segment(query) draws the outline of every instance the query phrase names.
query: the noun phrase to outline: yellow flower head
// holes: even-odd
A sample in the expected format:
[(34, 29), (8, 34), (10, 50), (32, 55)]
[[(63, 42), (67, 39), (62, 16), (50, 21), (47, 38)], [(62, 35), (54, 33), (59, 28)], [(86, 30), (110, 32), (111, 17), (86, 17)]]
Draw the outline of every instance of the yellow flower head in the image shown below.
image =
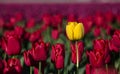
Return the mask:
[(66, 33), (67, 35), (70, 40), (77, 40), (81, 39), (84, 35), (84, 27), (82, 23), (72, 22), (68, 22), (68, 24), (66, 26)]

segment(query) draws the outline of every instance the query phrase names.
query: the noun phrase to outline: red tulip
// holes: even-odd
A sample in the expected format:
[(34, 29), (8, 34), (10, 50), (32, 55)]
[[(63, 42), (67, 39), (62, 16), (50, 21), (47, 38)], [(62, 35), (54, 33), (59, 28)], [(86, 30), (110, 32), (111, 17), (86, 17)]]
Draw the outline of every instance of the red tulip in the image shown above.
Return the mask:
[(109, 47), (108, 41), (106, 40), (100, 39), (96, 39), (98, 40), (94, 40), (93, 44), (94, 50), (92, 50), (96, 53), (99, 52), (104, 55), (105, 63), (108, 63), (110, 60)]
[(81, 23), (82, 22), (84, 26), (85, 30), (85, 34), (89, 32), (91, 29), (93, 25), (93, 21), (91, 16), (89, 16), (83, 19), (79, 18), (78, 17), (78, 21)]
[(26, 25), (27, 28), (33, 28), (35, 24), (35, 20), (36, 19), (33, 18), (29, 19)]
[(120, 46), (120, 41), (119, 43), (120, 39), (120, 30), (116, 30), (113, 35), (112, 38), (109, 43), (110, 50), (112, 50), (116, 52), (119, 52), (120, 48), (119, 50)]
[(38, 30), (32, 33), (31, 34), (29, 38), (29, 41), (34, 42), (41, 38), (41, 34), (40, 36), (41, 32), (41, 30)]
[(67, 18), (68, 23), (69, 22), (73, 22), (76, 21), (76, 18), (74, 14), (69, 14)]
[(114, 17), (114, 13), (113, 15), (112, 11), (107, 11), (105, 14), (105, 19), (108, 23), (113, 22)]
[(92, 67), (90, 64), (87, 64), (86, 67), (86, 74), (118, 74), (118, 71), (113, 67), (108, 67), (108, 68), (107, 70), (105, 66), (97, 68)]
[(43, 23), (46, 25), (50, 25), (51, 23), (51, 15), (49, 14), (44, 14), (42, 18), (43, 19)]
[(32, 55), (35, 61), (46, 61), (47, 57), (48, 50), (49, 44), (50, 43), (45, 43), (42, 41), (38, 41), (40, 42), (36, 42), (33, 46), (32, 53), (34, 55)]
[(22, 37), (24, 32), (24, 28), (19, 26), (16, 26), (14, 30), (15, 32), (18, 36), (20, 39)]
[(58, 44), (60, 43), (57, 44), (52, 46), (51, 57), (52, 62), (55, 63), (55, 67), (58, 69), (62, 69), (64, 66), (64, 60), (65, 54), (64, 45), (62, 44)]
[[(78, 48), (78, 52), (79, 62), (81, 61), (83, 52), (84, 51), (84, 47), (83, 42), (78, 42), (77, 44)], [(76, 59), (76, 45), (75, 44), (71, 44), (71, 49), (72, 55), (71, 59), (74, 64), (76, 64), (77, 60)]]
[(2, 28), (4, 26), (5, 22), (3, 18), (0, 18), (0, 28)]
[(110, 57), (108, 49), (108, 41), (102, 40), (103, 39), (99, 39), (94, 41), (94, 46), (93, 44), (94, 48), (93, 51), (87, 52), (88, 57), (89, 57), (90, 64), (94, 67), (100, 67), (109, 62), (110, 61)]
[(27, 66), (34, 66), (38, 64), (38, 62), (34, 60), (32, 55), (33, 55), (32, 49), (27, 51), (24, 51), (23, 55), (24, 57), (24, 61)]
[(17, 22), (21, 21), (23, 18), (23, 14), (21, 12), (17, 12), (15, 15), (15, 18)]
[(120, 14), (117, 14), (116, 17), (117, 23), (120, 24)]
[(52, 19), (52, 26), (55, 27), (59, 27), (57, 26), (62, 24), (62, 15), (58, 14), (57, 14), (53, 16)]
[(10, 59), (6, 62), (5, 63), (4, 74), (22, 74), (22, 67), (20, 63), (20, 60), (16, 59)]
[(53, 29), (52, 31), (52, 35), (51, 35), (53, 39), (58, 39), (59, 35), (59, 33), (57, 29)]
[(101, 31), (100, 27), (96, 27), (94, 30), (94, 32), (93, 32), (95, 37), (97, 37), (101, 35)]
[(10, 18), (10, 23), (14, 25), (15, 25), (17, 21), (15, 21), (17, 20), (13, 17)]
[(2, 39), (2, 49), (9, 55), (16, 55), (20, 53), (21, 49), (20, 39), (18, 37), (15, 33), (16, 32), (11, 31), (7, 31), (6, 33), (5, 31), (5, 35)]
[(102, 26), (104, 22), (104, 17), (102, 13), (101, 12), (97, 12), (94, 18), (94, 22), (97, 27), (102, 27)]

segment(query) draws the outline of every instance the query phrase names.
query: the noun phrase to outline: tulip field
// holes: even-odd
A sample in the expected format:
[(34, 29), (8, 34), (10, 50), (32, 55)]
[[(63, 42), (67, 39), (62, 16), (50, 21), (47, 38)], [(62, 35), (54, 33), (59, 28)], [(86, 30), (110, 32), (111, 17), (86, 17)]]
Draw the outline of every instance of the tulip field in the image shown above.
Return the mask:
[(120, 74), (120, 14), (116, 13), (116, 14), (109, 10), (109, 11), (104, 12), (100, 11), (96, 11), (94, 15), (84, 16), (85, 17), (77, 16), (73, 13), (66, 16), (65, 16), (60, 13), (53, 14), (47, 13), (42, 14), (42, 18), (38, 21), (34, 18), (25, 19), (27, 18), (20, 12), (14, 13), (14, 15), (12, 15), (6, 18), (4, 17), (0, 17), (0, 74)]

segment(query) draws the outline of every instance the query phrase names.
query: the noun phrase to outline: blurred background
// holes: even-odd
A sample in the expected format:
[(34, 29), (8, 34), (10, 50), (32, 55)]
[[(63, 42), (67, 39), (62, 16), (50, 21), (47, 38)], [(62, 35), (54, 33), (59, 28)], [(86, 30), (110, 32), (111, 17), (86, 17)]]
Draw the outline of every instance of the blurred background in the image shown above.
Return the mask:
[(94, 3), (92, 2), (97, 3), (116, 3), (120, 2), (120, 0), (0, 0), (1, 3), (82, 3), (80, 2), (85, 3)]

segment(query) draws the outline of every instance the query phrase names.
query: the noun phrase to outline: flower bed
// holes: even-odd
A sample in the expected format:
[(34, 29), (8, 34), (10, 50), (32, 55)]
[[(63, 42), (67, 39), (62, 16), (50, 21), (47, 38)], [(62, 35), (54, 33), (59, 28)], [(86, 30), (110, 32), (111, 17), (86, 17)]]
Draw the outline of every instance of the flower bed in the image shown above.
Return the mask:
[[(5, 7), (1, 8), (0, 6), (1, 13), (0, 20), (0, 53), (0, 74), (34, 74), (68, 74), (119, 74), (120, 72), (120, 29), (120, 18), (119, 9), (117, 9), (117, 3), (114, 9), (113, 7), (103, 12), (102, 7), (98, 12), (97, 9), (99, 6), (94, 9), (88, 12), (87, 13), (88, 9), (85, 14), (82, 14), (77, 11), (74, 13), (71, 7), (69, 13), (69, 7), (66, 13), (61, 7), (60, 11), (59, 9), (52, 9), (50, 13), (46, 7), (47, 12), (41, 11), (39, 16), (39, 10), (38, 12), (34, 14), (34, 9), (31, 6), (30, 10), (25, 10), (27, 7), (27, 5), (20, 6), (14, 5), (13, 4), (10, 8), (9, 5), (0, 5)], [(77, 10), (77, 4), (73, 5), (73, 9)], [(31, 15), (27, 16), (27, 12), (30, 12)], [(105, 5), (106, 9), (108, 9), (106, 8), (112, 5)], [(84, 7), (87, 9), (89, 6)], [(45, 6), (43, 4), (43, 10)], [(12, 11), (9, 14), (8, 11)], [(21, 7), (25, 7), (26, 7), (25, 9)], [(38, 10), (36, 7), (36, 12)], [(20, 7), (20, 8), (17, 9), (17, 7)], [(65, 13), (62, 13), (63, 10)], [(12, 6), (16, 6), (16, 7), (12, 7)], [(8, 10), (6, 9), (11, 8)], [(80, 15), (76, 14), (79, 13)], [(29, 9), (29, 4), (28, 7)], [(11, 9), (14, 8), (16, 9)], [(21, 10), (23, 9), (24, 11)]]

